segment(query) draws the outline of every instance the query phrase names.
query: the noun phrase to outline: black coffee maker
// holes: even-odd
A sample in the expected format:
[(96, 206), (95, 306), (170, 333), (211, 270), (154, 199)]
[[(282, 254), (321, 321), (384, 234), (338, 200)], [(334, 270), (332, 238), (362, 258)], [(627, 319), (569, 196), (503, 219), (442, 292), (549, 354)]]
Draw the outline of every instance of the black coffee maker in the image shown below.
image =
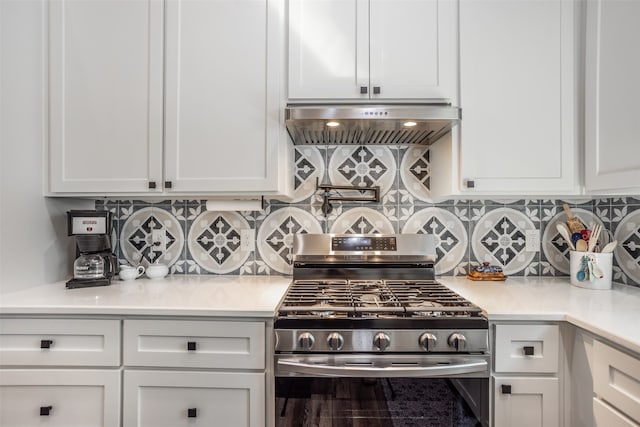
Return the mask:
[(109, 285), (112, 277), (118, 273), (118, 265), (116, 256), (112, 252), (111, 242), (112, 226), (112, 216), (110, 211), (72, 210), (68, 212), (68, 236), (75, 236), (76, 244), (76, 260), (74, 261), (73, 278), (66, 282), (66, 288), (78, 288)]

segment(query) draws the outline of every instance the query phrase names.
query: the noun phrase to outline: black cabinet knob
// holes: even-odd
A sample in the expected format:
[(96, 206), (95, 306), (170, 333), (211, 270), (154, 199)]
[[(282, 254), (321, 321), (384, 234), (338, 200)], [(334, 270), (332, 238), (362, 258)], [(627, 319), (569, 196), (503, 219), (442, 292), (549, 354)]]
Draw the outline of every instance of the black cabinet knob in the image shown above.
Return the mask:
[(188, 408), (187, 413), (187, 417), (190, 418), (196, 418), (197, 416), (197, 408)]
[(534, 354), (534, 347), (532, 346), (524, 346), (523, 349), (524, 355), (529, 356), (535, 355)]
[(197, 343), (193, 341), (189, 341), (188, 343), (187, 341), (187, 350), (190, 351), (195, 351), (196, 349), (196, 345)]
[(51, 411), (52, 411), (52, 406), (43, 406), (41, 407), (40, 408), (40, 416), (49, 416)]
[(172, 187), (172, 181), (165, 181), (164, 185), (165, 189), (171, 189)]
[(155, 189), (156, 187), (156, 182), (154, 181), (150, 181), (148, 184), (149, 189)]
[(368, 87), (366, 86), (361, 86), (360, 89), (360, 94), (367, 94), (368, 90)]
[(501, 384), (501, 390), (502, 394), (511, 394), (511, 385), (507, 385), (503, 384), (502, 386)]
[(374, 86), (373, 89), (373, 93), (376, 94), (380, 94), (381, 92), (381, 87), (377, 86)]
[(467, 180), (466, 183), (466, 187), (469, 188), (475, 188), (475, 181), (473, 180)]
[(41, 340), (40, 343), (40, 348), (43, 349), (48, 349), (52, 346), (53, 342), (53, 340)]

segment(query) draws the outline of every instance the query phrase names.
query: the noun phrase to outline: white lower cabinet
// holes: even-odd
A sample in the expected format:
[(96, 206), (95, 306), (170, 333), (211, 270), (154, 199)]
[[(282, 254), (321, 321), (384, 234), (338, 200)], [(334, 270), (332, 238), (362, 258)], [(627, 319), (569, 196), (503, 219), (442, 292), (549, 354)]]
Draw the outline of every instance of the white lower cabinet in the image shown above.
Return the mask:
[(187, 426), (254, 427), (265, 426), (265, 374), (246, 372), (240, 373), (216, 372), (154, 371), (134, 371), (126, 370), (124, 377), (124, 412), (123, 427), (170, 427)]
[(0, 373), (0, 425), (6, 427), (48, 426), (65, 427), (118, 427), (120, 423), (120, 370), (47, 369), (2, 369)]
[(560, 358), (560, 333), (558, 324), (518, 324), (497, 324), (493, 326), (494, 338), (494, 366), (492, 378), (493, 400), (493, 427), (561, 427), (561, 395), (559, 362)]
[(124, 367), (123, 410), (123, 427), (165, 427), (187, 426), (228, 427), (264, 427), (266, 423), (265, 323), (248, 321), (145, 319), (125, 319), (123, 330), (123, 361)]

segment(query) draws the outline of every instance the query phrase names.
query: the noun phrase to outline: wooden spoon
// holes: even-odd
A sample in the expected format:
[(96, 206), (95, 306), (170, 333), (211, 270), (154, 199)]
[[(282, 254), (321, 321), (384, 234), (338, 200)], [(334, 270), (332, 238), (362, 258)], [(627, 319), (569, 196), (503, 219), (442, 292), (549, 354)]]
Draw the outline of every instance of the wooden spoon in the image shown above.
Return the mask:
[(582, 239), (580, 239), (577, 241), (575, 246), (577, 251), (583, 252), (587, 252), (588, 246), (588, 245), (586, 241)]
[(613, 252), (615, 248), (617, 245), (617, 240), (615, 240), (605, 245), (601, 252), (604, 253), (606, 253)]

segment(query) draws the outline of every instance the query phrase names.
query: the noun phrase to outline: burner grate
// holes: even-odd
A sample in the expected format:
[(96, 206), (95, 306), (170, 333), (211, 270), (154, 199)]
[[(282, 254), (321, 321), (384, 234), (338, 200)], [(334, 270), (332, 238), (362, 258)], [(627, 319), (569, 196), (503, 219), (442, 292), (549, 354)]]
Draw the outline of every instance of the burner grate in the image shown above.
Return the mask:
[(309, 318), (326, 317), (359, 317), (364, 318), (387, 317), (414, 317), (418, 318), (439, 317), (477, 317), (482, 315), (481, 309), (445, 286), (435, 281), (373, 280), (296, 280), (287, 293), (279, 309), (279, 315), (286, 317), (305, 317)]

